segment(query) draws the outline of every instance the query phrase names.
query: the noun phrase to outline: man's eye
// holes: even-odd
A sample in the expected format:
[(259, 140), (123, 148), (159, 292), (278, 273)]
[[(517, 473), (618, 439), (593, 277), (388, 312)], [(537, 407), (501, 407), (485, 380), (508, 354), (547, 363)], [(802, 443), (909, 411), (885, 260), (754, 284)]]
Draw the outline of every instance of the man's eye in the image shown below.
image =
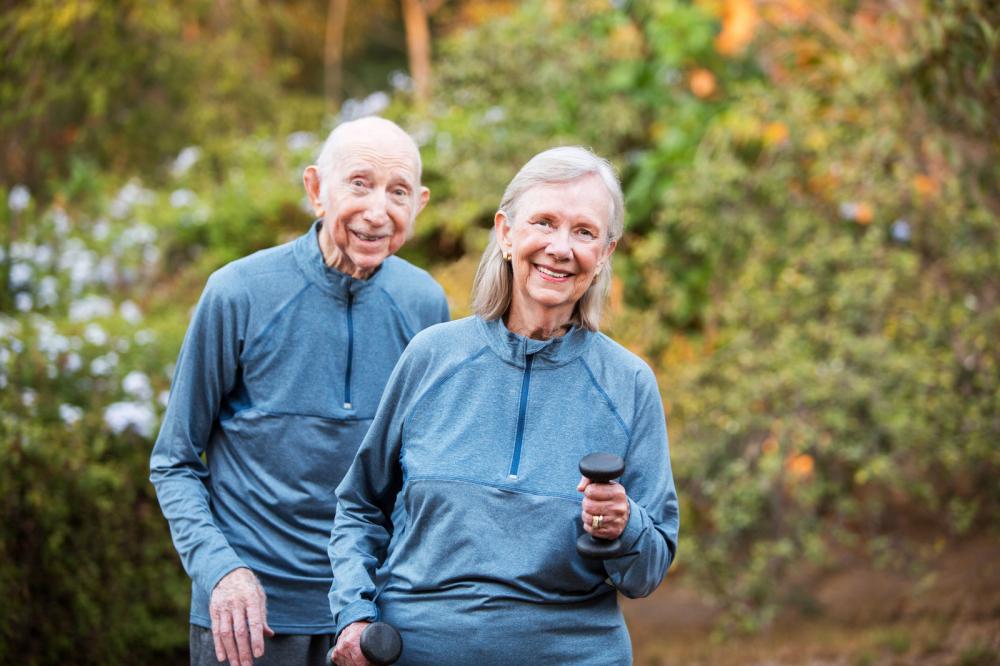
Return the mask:
[(394, 195), (401, 197), (405, 197), (408, 193), (405, 189), (399, 188), (394, 191)]
[(351, 180), (351, 184), (356, 187), (364, 187), (366, 182), (362, 179), (358, 178)]
[(596, 236), (591, 230), (587, 229), (580, 229), (579, 232), (582, 235), (588, 238), (595, 238)]
[(551, 227), (552, 225), (552, 221), (547, 219), (543, 218), (541, 219), (536, 220), (534, 224), (541, 226), (547, 227)]

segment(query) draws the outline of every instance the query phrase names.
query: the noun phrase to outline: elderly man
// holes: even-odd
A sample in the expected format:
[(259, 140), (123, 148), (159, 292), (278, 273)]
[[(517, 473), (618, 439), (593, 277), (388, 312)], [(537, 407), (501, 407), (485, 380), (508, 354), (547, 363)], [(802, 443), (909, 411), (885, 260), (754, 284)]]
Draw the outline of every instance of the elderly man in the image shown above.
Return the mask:
[(370, 425), (388, 376), (408, 341), (422, 329), (450, 318), (444, 292), (427, 273), (392, 255), (403, 245), (430, 192), (420, 184), (421, 164), (416, 143), (396, 125), (381, 118), (367, 118), (339, 125), (328, 137), (316, 165), (306, 168), (303, 183), (318, 219), (304, 237), (231, 263), (210, 276), (181, 349), (165, 419), (151, 457), (151, 478), (185, 569), (192, 578), (191, 663), (272, 664), (322, 664), (334, 630), (327, 595), (333, 580), (326, 551), (336, 507), (336, 489)]

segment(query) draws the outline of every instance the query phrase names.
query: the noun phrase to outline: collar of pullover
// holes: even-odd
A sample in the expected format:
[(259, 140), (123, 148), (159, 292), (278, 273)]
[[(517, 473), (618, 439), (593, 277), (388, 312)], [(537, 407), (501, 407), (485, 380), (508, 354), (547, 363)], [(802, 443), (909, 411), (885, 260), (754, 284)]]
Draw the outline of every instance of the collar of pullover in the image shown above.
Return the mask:
[(479, 327), (493, 352), (505, 361), (519, 367), (524, 367), (527, 356), (532, 355), (534, 365), (540, 362), (555, 367), (564, 365), (574, 360), (582, 354), (594, 336), (590, 331), (574, 326), (562, 336), (545, 340), (538, 340), (519, 335), (508, 330), (502, 318), (487, 320), (477, 317)]
[(318, 234), (324, 222), (320, 219), (314, 222), (309, 231), (295, 242), (293, 250), (297, 262), (309, 280), (328, 293), (344, 300), (376, 285), (380, 282), (384, 272), (380, 266), (370, 278), (362, 280), (352, 277), (326, 265), (320, 249)]

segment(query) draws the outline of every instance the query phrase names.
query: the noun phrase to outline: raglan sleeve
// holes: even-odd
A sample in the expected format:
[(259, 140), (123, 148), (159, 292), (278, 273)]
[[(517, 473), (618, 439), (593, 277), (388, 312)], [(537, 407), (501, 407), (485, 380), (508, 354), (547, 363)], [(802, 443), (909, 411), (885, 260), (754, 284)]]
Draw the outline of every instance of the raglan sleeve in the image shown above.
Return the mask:
[(376, 592), (375, 571), (383, 563), (393, 531), (392, 513), (402, 482), (400, 455), (403, 439), (403, 426), (410, 405), (420, 391), (421, 366), (426, 366), (421, 345), (416, 339), (403, 353), (387, 384), (372, 424), (351, 466), (337, 489), (338, 502), (328, 552), (333, 572), (333, 583), (328, 596), (338, 635), (349, 624), (362, 620), (377, 621), (379, 613), (374, 600)]
[(626, 548), (624, 556), (605, 560), (605, 567), (610, 580), (622, 593), (631, 598), (649, 596), (663, 579), (676, 554), (679, 525), (679, 507), (671, 466), (667, 431), (662, 402), (655, 377), (648, 367), (644, 366), (636, 375), (634, 414), (631, 431), (631, 443), (626, 456), (626, 470), (621, 480), (629, 497), (630, 517), (621, 538)]
[(210, 505), (210, 472), (201, 457), (206, 448), (223, 399), (234, 387), (239, 374), (239, 358), (246, 332), (249, 313), (249, 297), (225, 267), (211, 276), (197, 305), (176, 364), (166, 414), (151, 455), (150, 476), (164, 515), (168, 522), (173, 542), (185, 569), (195, 584), (210, 592), (222, 577), (231, 571), (245, 565), (215, 523)]

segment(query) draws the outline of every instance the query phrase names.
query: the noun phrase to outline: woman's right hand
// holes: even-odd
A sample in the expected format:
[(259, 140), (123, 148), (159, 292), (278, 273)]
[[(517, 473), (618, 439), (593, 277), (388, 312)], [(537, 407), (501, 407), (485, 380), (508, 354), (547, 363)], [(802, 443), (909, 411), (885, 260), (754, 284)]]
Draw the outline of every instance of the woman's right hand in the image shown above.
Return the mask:
[(348, 625), (339, 635), (333, 654), (333, 663), (337, 666), (372, 666), (362, 653), (360, 645), (361, 635), (370, 622), (366, 621), (359, 621)]

